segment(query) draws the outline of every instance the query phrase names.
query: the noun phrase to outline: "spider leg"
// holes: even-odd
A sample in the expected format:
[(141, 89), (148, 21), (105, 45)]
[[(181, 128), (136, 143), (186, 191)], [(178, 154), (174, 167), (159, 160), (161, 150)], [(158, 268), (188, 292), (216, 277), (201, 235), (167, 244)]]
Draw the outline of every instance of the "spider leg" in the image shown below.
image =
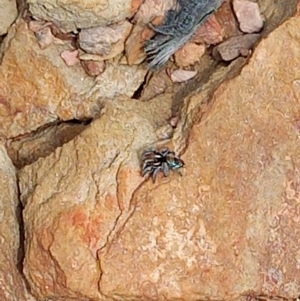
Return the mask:
[(176, 157), (175, 152), (173, 151), (168, 151), (166, 155), (170, 155)]
[(168, 164), (164, 162), (162, 166), (162, 170), (165, 177), (168, 177), (170, 172), (170, 170)]
[(142, 175), (144, 178), (147, 174), (149, 176), (153, 171), (153, 167), (151, 166), (146, 166), (143, 168)]
[(160, 166), (155, 169), (154, 170), (152, 176), (154, 184), (155, 182), (158, 174), (161, 170), (161, 166)]
[(144, 159), (148, 156), (152, 154), (154, 151), (155, 153), (155, 149), (153, 148), (151, 148), (143, 152), (142, 159)]
[(147, 158), (149, 159), (145, 158), (144, 157), (143, 163), (144, 161), (143, 166), (149, 165), (153, 164), (151, 165), (155, 164), (156, 160), (153, 158)]
[(165, 156), (170, 155), (174, 155), (175, 157), (175, 152), (169, 150), (169, 148), (163, 148), (161, 151), (162, 155)]

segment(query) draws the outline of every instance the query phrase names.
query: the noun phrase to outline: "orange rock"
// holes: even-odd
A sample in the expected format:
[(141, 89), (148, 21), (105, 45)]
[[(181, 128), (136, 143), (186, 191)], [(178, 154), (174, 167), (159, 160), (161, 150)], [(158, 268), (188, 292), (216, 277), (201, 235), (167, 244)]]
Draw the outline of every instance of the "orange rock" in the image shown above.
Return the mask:
[[(48, 157), (26, 166), (20, 173), (20, 188), (22, 192), (22, 200), (25, 207), (24, 214), (24, 221), (26, 225), (26, 237), (31, 237), (26, 243), (26, 259), (24, 265), (24, 272), (32, 290), (40, 299), (59, 298), (72, 299), (70, 298), (100, 300), (104, 297), (99, 293), (98, 282), (101, 276), (101, 270), (98, 259), (101, 249), (105, 250), (111, 239), (123, 226), (133, 213), (137, 204), (131, 203), (132, 196), (144, 180), (141, 176), (138, 155), (140, 151), (148, 147), (147, 143), (156, 141), (156, 124), (162, 124), (169, 116), (169, 110), (172, 99), (165, 97), (146, 103), (130, 99), (115, 99), (113, 103), (105, 106), (101, 113), (101, 117), (94, 122), (84, 131), (73, 140), (59, 148)], [(32, 178), (38, 172), (42, 177)]]
[(197, 62), (198, 62), (205, 52), (206, 48), (204, 45), (198, 45), (194, 43), (189, 42), (175, 53), (174, 56), (176, 64), (180, 67), (185, 67), (193, 65)]
[(131, 7), (131, 13), (135, 13), (139, 8), (143, 2), (143, 0), (132, 0)]
[(150, 0), (145, 0), (134, 17), (134, 21), (138, 23), (141, 23), (146, 24), (151, 21), (153, 21), (154, 18), (159, 17), (164, 17), (167, 11), (175, 6), (175, 0), (154, 0), (156, 1)]
[[(156, 131), (169, 117), (175, 94), (164, 94), (147, 102), (115, 97), (113, 102), (105, 104), (100, 116), (82, 133), (49, 156), (23, 168), (19, 175), (21, 196), (25, 209), (26, 249), (25, 274), (33, 292), (41, 299), (109, 300), (117, 298), (127, 300), (175, 300), (186, 301), (203, 299), (252, 301), (252, 296), (280, 297), (295, 300), (300, 295), (297, 280), (300, 276), (297, 241), (300, 233), (299, 215), (300, 171), (299, 129), (300, 93), (299, 42), (300, 18), (292, 18), (262, 40), (238, 77), (230, 76), (210, 95), (212, 99), (204, 114), (199, 109), (208, 96), (207, 84), (201, 82), (192, 95), (182, 99), (182, 113), (171, 141), (157, 141)], [(141, 178), (139, 155), (146, 147), (168, 144), (173, 150), (181, 149), (186, 166), (181, 175), (173, 171), (167, 179), (160, 176), (155, 184)], [(112, 94), (120, 86), (106, 83)], [(97, 79), (99, 86), (102, 82), (101, 74)], [(219, 68), (215, 76), (219, 80)], [(98, 93), (103, 93), (98, 85)]]
[(68, 44), (64, 45), (55, 45), (42, 50), (39, 45), (32, 31), (28, 29), (27, 25), (23, 20), (19, 20), (10, 30), (3, 43), (4, 54), (0, 70), (0, 135), (11, 138), (31, 132), (44, 125), (58, 120), (85, 119), (95, 116), (99, 111), (99, 100), (114, 98), (123, 93), (131, 97), (143, 81), (146, 71), (143, 67), (112, 64), (100, 75), (101, 79), (97, 80), (87, 75), (80, 64), (73, 65), (72, 68), (68, 67), (59, 55), (72, 47)]
[[(125, 49), (126, 56), (128, 64), (131, 65), (140, 64), (146, 57), (146, 55), (144, 51), (144, 45), (145, 41), (151, 38), (154, 34), (152, 30), (148, 27), (143, 24), (139, 23), (135, 25), (129, 37), (126, 42)], [(157, 25), (163, 22), (163, 16), (159, 16), (154, 18), (151, 22), (153, 25)]]
[(21, 227), (19, 223), (21, 219), (21, 212), (19, 212), (18, 187), (17, 186), (16, 172), (14, 167), (6, 152), (4, 145), (0, 142), (0, 187), (1, 191), (0, 204), (1, 211), (0, 216), (0, 231), (1, 235), (0, 258), (0, 301), (10, 301), (14, 300), (23, 301), (34, 301), (35, 299), (28, 291), (23, 276), (17, 268), (21, 266), (22, 256), (22, 245), (19, 244), (23, 239), (20, 232)]
[(233, 11), (232, 11), (230, 2), (226, 0), (217, 11), (216, 13), (209, 18), (205, 24), (198, 29), (196, 33), (191, 40), (191, 42), (200, 43), (204, 43), (208, 45), (215, 45), (232, 36), (236, 36), (237, 34), (241, 34), (238, 28), (237, 22), (235, 21), (235, 17)]
[(204, 25), (199, 28), (193, 37), (191, 41), (191, 42), (198, 43), (204, 43), (208, 45), (213, 45), (219, 43), (223, 40), (223, 30), (221, 26), (218, 22), (215, 16), (213, 14), (207, 21)]
[(165, 70), (163, 69), (162, 69), (157, 72), (153, 73), (154, 74), (149, 73), (149, 75), (145, 80), (145, 89), (143, 89), (141, 96), (141, 100), (146, 101), (150, 100), (163, 93), (172, 85), (172, 83), (169, 76)]
[(125, 52), (127, 60), (128, 65), (132, 65), (139, 64), (144, 60), (146, 56), (144, 50), (144, 43), (147, 39), (151, 37), (152, 33), (151, 29), (146, 28), (146, 30), (143, 26), (137, 25), (135, 25), (131, 34), (127, 40), (125, 46)]
[(222, 29), (222, 35), (224, 40), (230, 37), (242, 34), (239, 29), (234, 13), (232, 9), (232, 5), (230, 0), (225, 0), (222, 5), (217, 11), (215, 14), (215, 17), (218, 23)]
[(88, 75), (92, 76), (96, 76), (104, 72), (105, 68), (105, 62), (103, 61), (96, 61), (88, 60), (86, 61), (81, 61), (82, 65), (84, 69), (87, 73)]
[[(299, 219), (297, 211), (299, 200), (300, 150), (298, 146), (299, 134), (297, 123), (299, 119), (299, 67), (297, 34), (300, 29), (299, 18), (294, 18), (281, 26), (260, 43), (249, 63), (238, 77), (220, 86), (214, 94), (210, 108), (198, 124), (194, 125), (189, 133), (188, 145), (182, 158), (186, 163), (184, 175), (172, 174), (168, 179), (160, 179), (158, 184), (147, 183), (136, 192), (132, 201), (137, 206), (134, 214), (124, 227), (119, 235), (114, 238), (108, 252), (101, 256), (101, 267), (103, 272), (100, 283), (101, 292), (108, 296), (118, 295), (124, 298), (137, 298), (142, 295), (152, 301), (163, 297), (167, 300), (197, 300), (200, 296), (226, 300), (243, 299), (242, 296), (263, 294), (267, 296), (278, 295), (288, 298), (297, 298), (299, 291), (295, 279), (300, 278), (300, 272), (296, 269), (298, 252), (297, 238), (300, 232)], [(192, 101), (200, 105), (204, 98), (199, 92), (186, 102), (193, 107)], [(182, 127), (190, 127), (186, 118), (178, 129), (178, 137)], [(278, 40), (286, 41), (279, 45)]]
[(67, 32), (78, 32), (78, 29), (88, 28), (98, 26), (106, 26), (110, 24), (120, 22), (132, 16), (133, 0), (95, 0), (83, 1), (65, 0), (67, 1), (57, 3), (56, 0), (42, 0), (38, 3), (33, 0), (29, 0), (29, 8), (32, 15), (39, 20), (51, 21), (57, 24), (59, 24), (62, 29)]

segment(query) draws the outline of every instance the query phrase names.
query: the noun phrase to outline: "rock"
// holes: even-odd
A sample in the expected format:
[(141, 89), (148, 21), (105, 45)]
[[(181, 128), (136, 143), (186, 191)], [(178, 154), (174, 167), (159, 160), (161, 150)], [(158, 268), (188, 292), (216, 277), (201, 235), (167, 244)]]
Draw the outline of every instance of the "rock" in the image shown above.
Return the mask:
[[(299, 255), (297, 242), (300, 232), (298, 219), (300, 162), (298, 114), (300, 109), (299, 98), (300, 92), (298, 80), (300, 74), (298, 54), (298, 33), (300, 29), (300, 17), (290, 19), (261, 42), (250, 61), (239, 76), (220, 86), (214, 94), (212, 104), (198, 124), (194, 125), (189, 133), (188, 143), (182, 158), (186, 164), (183, 178), (174, 173), (167, 179), (158, 179), (157, 186), (148, 181), (134, 193), (131, 202), (136, 205), (134, 213), (119, 234), (114, 236), (110, 245), (98, 252), (102, 274), (99, 288), (107, 296), (121, 296), (125, 299), (137, 299), (141, 296), (150, 300), (196, 300), (200, 299), (247, 300), (252, 296), (279, 296), (296, 300), (300, 290), (298, 282), (300, 272), (296, 268)], [(187, 122), (192, 119), (184, 119), (174, 137), (173, 144), (181, 143), (182, 126), (191, 127)], [(203, 101), (202, 95), (198, 93), (190, 97), (199, 104)], [(278, 45), (278, 40), (286, 42)]]
[(22, 246), (20, 246), (20, 229), (18, 217), (21, 220), (18, 196), (18, 190), (15, 169), (2, 143), (0, 145), (0, 184), (1, 188), (0, 203), (0, 239), (1, 243), (0, 254), (0, 301), (34, 301), (35, 299), (28, 293), (24, 279), (19, 270), (23, 264), (19, 261), (22, 259)]
[(260, 13), (259, 7), (258, 4), (251, 1), (245, 0), (234, 0), (233, 3), (233, 8), (234, 10), (240, 26), (241, 31), (245, 33), (252, 33), (259, 32), (263, 27), (263, 19)]
[(255, 43), (259, 40), (260, 36), (260, 34), (245, 34), (247, 35), (235, 36), (237, 37), (232, 37), (228, 39), (222, 43), (214, 47), (212, 53), (215, 59), (219, 60), (230, 61), (235, 59), (240, 56), (246, 56), (248, 55), (250, 50), (254, 47)]
[(141, 66), (137, 66), (119, 65), (115, 63), (111, 64), (106, 64), (105, 71), (95, 78), (95, 84), (92, 88), (90, 92), (87, 96), (92, 95), (93, 98), (100, 98), (104, 95), (108, 98), (113, 99), (121, 95), (125, 95), (131, 98), (135, 92), (143, 81), (140, 79), (144, 79), (147, 69)]
[(154, 1), (150, 0), (145, 0), (141, 5), (138, 10), (133, 19), (133, 22), (136, 23), (132, 30), (130, 35), (126, 41), (125, 48), (125, 52), (128, 65), (133, 65), (140, 64), (146, 57), (144, 50), (144, 42), (153, 36), (153, 32), (147, 24), (150, 22), (155, 25), (157, 25), (163, 22), (165, 13), (175, 5), (175, 0), (158, 0)]
[(52, 34), (51, 29), (50, 27), (46, 26), (35, 32), (35, 35), (39, 44), (42, 50), (48, 47), (53, 43), (64, 44), (60, 39), (54, 38), (56, 37)]
[(96, 76), (104, 72), (105, 68), (105, 62), (103, 61), (84, 60), (82, 60), (81, 63), (84, 69), (89, 76)]
[(17, 17), (18, 13), (16, 3), (16, 1), (12, 0), (1, 0), (0, 5), (0, 36), (6, 34), (8, 30), (11, 25), (15, 20)]
[(131, 203), (132, 196), (143, 180), (140, 174), (139, 153), (157, 140), (155, 130), (166, 121), (170, 114), (171, 97), (165, 96), (150, 103), (143, 103), (128, 99), (116, 99), (113, 104), (107, 104), (103, 110), (99, 119), (92, 122), (88, 128), (75, 138), (62, 146), (49, 156), (23, 168), (20, 173), (20, 187), (24, 208), (24, 222), (26, 226), (26, 256), (24, 264), (24, 272), (32, 290), (38, 298), (60, 300), (59, 298), (81, 300), (102, 300), (98, 287), (101, 271), (97, 257), (97, 252), (106, 246), (111, 237), (119, 230), (133, 213), (136, 205)]
[[(212, 96), (213, 100), (203, 116), (196, 108), (204, 101), (201, 90), (185, 100), (187, 114), (182, 114), (173, 139), (168, 145), (177, 151), (184, 140), (188, 143), (181, 148), (186, 166), (182, 177), (174, 172), (167, 178), (159, 178), (154, 185), (151, 180), (144, 183), (140, 175), (138, 155), (140, 151), (156, 142), (155, 127), (168, 117), (168, 111), (159, 110), (159, 104), (172, 101), (171, 95), (164, 95), (148, 103), (119, 99), (104, 108), (99, 119), (93, 122), (88, 129), (46, 158), (25, 167), (19, 174), (27, 237), (26, 246), (25, 274), (32, 290), (39, 298), (69, 298), (102, 300), (102, 298), (138, 299), (142, 297), (149, 300), (194, 300), (203, 299), (232, 300), (248, 300), (253, 296), (279, 296), (296, 299), (300, 289), (295, 279), (299, 279), (297, 242), (300, 232), (298, 219), (300, 162), (299, 135), (299, 98), (298, 33), (300, 29), (300, 16), (284, 23), (259, 44), (252, 57), (239, 76), (222, 84)], [(191, 128), (186, 138), (181, 136), (186, 127)], [(281, 38), (287, 43), (278, 44)], [(201, 121), (193, 124), (192, 119)]]
[(79, 57), (78, 59), (79, 54), (78, 50), (66, 50), (61, 53), (62, 60), (63, 59), (68, 67), (73, 66), (79, 63), (80, 63)]
[(39, 1), (33, 0), (28, 0), (30, 11), (34, 16), (43, 20), (52, 21), (58, 24), (68, 32), (76, 32), (78, 28), (88, 28), (96, 26), (104, 26), (122, 21), (131, 16), (132, 12), (132, 0), (104, 0), (74, 1), (71, 0), (62, 2), (58, 2), (54, 0), (43, 0)]
[(138, 12), (136, 13), (134, 17), (134, 21), (138, 23), (142, 23), (146, 24), (150, 22), (153, 19), (158, 16), (165, 16), (166, 12), (171, 9), (175, 7), (176, 0), (154, 0), (156, 1), (150, 0), (145, 0), (139, 8)]
[(221, 29), (223, 40), (225, 40), (229, 38), (230, 37), (235, 36), (241, 34), (237, 23), (235, 19), (237, 19), (236, 18), (232, 9), (232, 5), (231, 0), (224, 0), (223, 4), (221, 6), (216, 12), (214, 15), (216, 20), (219, 25)]
[(174, 82), (179, 82), (179, 83), (187, 81), (192, 78), (196, 76), (197, 72), (197, 71), (188, 70), (178, 69), (177, 70), (173, 70), (169, 72), (169, 75), (173, 83)]
[(191, 65), (193, 65), (200, 60), (203, 55), (204, 55), (206, 48), (204, 45), (196, 45), (198, 44), (188, 42), (187, 44), (186, 44), (180, 49), (175, 52), (174, 57), (176, 64), (180, 67), (187, 67)]
[(142, 101), (148, 101), (165, 92), (169, 88), (175, 88), (172, 86), (172, 82), (168, 74), (165, 69), (162, 69), (152, 74), (150, 73), (146, 76), (145, 81), (145, 86), (143, 90), (139, 99)]
[(143, 2), (145, 0), (132, 0), (131, 9), (132, 13), (136, 13), (139, 8)]
[[(119, 64), (109, 63), (107, 77), (98, 77), (84, 88), (76, 76), (64, 64), (59, 65), (62, 79), (69, 83), (64, 91), (67, 100), (71, 92), (67, 88), (71, 88), (81, 106), (96, 106), (94, 101), (99, 98), (101, 103), (94, 112), (104, 106), (97, 119), (84, 131), (51, 154), (22, 169), (19, 175), (26, 233), (26, 255), (24, 272), (33, 293), (41, 300), (142, 300), (236, 300), (243, 301), (269, 299), (297, 300), (299, 295), (298, 242), (300, 229), (298, 216), (300, 160), (299, 141), (299, 89), (298, 36), (300, 24), (299, 16), (286, 22), (261, 42), (241, 74), (235, 78), (228, 72), (227, 80), (215, 92), (207, 93), (207, 86), (218, 86), (209, 78), (199, 82), (192, 95), (182, 99), (180, 119), (169, 121), (176, 128), (173, 140), (166, 142), (164, 133), (173, 134), (165, 124), (175, 94), (165, 94), (146, 103), (120, 97), (119, 92), (132, 94), (133, 86), (141, 83), (133, 77), (142, 70), (137, 67), (119, 69)], [(31, 56), (25, 50), (29, 71), (17, 60), (6, 63), (0, 82), (9, 80), (0, 91), (11, 99), (0, 97), (2, 118), (15, 108), (14, 98), (26, 104), (30, 99), (27, 84), (31, 83), (31, 95), (36, 92), (33, 83), (40, 87), (40, 77), (27, 81), (33, 70), (31, 60), (42, 57), (45, 62), (56, 62), (49, 46), (44, 52), (38, 52), (30, 42)], [(147, 146), (166, 144), (181, 154), (186, 164), (183, 175), (174, 172), (167, 178), (158, 178), (156, 185), (141, 178), (138, 156)], [(8, 55), (20, 50), (24, 42), (31, 41), (25, 29), (16, 39)], [(48, 88), (49, 98), (44, 98), (41, 91), (37, 96), (42, 111), (46, 105), (53, 106), (50, 98), (61, 94)], [(18, 122), (13, 119), (9, 127), (4, 122), (4, 130), (20, 133), (25, 124), (28, 131), (27, 120), (14, 128)], [(219, 69), (215, 77), (221, 78), (236, 62)], [(13, 111), (14, 116), (29, 114), (28, 119), (35, 115), (28, 109)], [(11, 73), (25, 74), (21, 81), (13, 81)], [(45, 75), (56, 69), (49, 63), (43, 70)], [(103, 101), (103, 92), (111, 97), (114, 101)], [(203, 111), (202, 105), (207, 97), (212, 99)], [(55, 109), (66, 99), (61, 95)], [(12, 270), (12, 277), (5, 279), (5, 285), (15, 278)], [(55, 88), (61, 81), (57, 80), (50, 86)], [(70, 105), (65, 114), (75, 108)], [(113, 80), (117, 71), (119, 81)], [(113, 83), (105, 82), (110, 77)]]
[(71, 140), (81, 132), (88, 126), (83, 123), (70, 123), (62, 123), (57, 125), (53, 125), (39, 130), (20, 139), (16, 139), (8, 140), (7, 144), (7, 148), (8, 154), (12, 161), (15, 166), (19, 169), (36, 161), (41, 157), (45, 157), (51, 154), (57, 148), (61, 146)]
[(144, 27), (144, 25), (140, 25), (139, 24), (135, 25), (129, 37), (126, 42), (125, 47), (125, 53), (127, 61), (129, 65), (134, 65), (142, 63), (145, 59), (146, 58), (146, 54), (144, 51), (144, 45), (145, 41), (149, 39), (153, 34), (152, 30)]
[(217, 19), (215, 15), (212, 15), (197, 31), (193, 37), (192, 36), (191, 42), (198, 43), (204, 43), (208, 45), (214, 45), (219, 43), (223, 41), (223, 29)]
[(86, 74), (80, 63), (69, 68), (60, 56), (62, 52), (73, 48), (67, 43), (63, 45), (55, 45), (42, 50), (39, 45), (33, 33), (24, 21), (19, 21), (11, 29), (4, 43), (5, 52), (0, 70), (0, 134), (8, 138), (16, 137), (33, 131), (44, 125), (60, 120), (85, 119), (91, 118), (98, 114), (101, 101), (124, 94), (131, 97), (143, 81), (146, 70), (139, 66), (119, 66), (111, 63), (98, 78), (93, 78)]
[(53, 122), (57, 120), (79, 119), (85, 116), (90, 116), (95, 114), (95, 108), (91, 108), (88, 104), (84, 102), (85, 98), (78, 95), (85, 90), (90, 90), (93, 84), (92, 78), (88, 77), (80, 66), (67, 67), (60, 56), (61, 51), (68, 49), (68, 46), (61, 46), (49, 47), (43, 50), (40, 47), (32, 31), (28, 29), (27, 25), (24, 21), (20, 21), (12, 27), (4, 43), (6, 43), (5, 52), (0, 70), (0, 120), (1, 126), (0, 133), (8, 138), (15, 137), (35, 130), (45, 124)]
[(79, 37), (78, 41), (81, 48), (88, 53), (99, 55), (103, 60), (107, 60), (115, 57), (120, 54), (124, 51), (124, 47), (125, 41), (129, 35), (132, 29), (132, 25), (129, 21), (124, 21), (124, 22), (106, 27), (96, 27), (92, 28), (84, 29), (79, 33)]

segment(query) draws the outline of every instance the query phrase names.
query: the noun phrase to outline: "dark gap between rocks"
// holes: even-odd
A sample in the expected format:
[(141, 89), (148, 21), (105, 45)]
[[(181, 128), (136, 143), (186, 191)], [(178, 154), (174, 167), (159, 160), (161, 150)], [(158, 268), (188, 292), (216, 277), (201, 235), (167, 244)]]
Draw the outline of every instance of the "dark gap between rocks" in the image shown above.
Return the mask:
[(19, 15), (23, 16), (26, 10), (28, 10), (29, 6), (29, 4), (25, 1), (27, 0), (16, 0), (17, 8)]
[(3, 41), (7, 35), (8, 34), (3, 34), (5, 35), (1, 35), (0, 38), (0, 43), (1, 45)]
[(151, 72), (152, 71), (148, 71), (145, 76), (143, 81), (137, 90), (136, 90), (131, 98), (134, 99), (139, 100), (145, 87), (147, 83), (147, 79), (149, 76)]
[(250, 293), (246, 295), (243, 296), (246, 298), (246, 301), (281, 301), (295, 301), (299, 300), (300, 294), (298, 298), (288, 298), (281, 296), (276, 295), (274, 296), (270, 296), (262, 294), (257, 294), (255, 295), (254, 293)]
[(18, 199), (18, 205), (16, 209), (16, 217), (18, 222), (19, 228), (19, 244), (17, 256), (17, 264), (16, 266), (20, 274), (24, 280), (25, 286), (26, 284), (26, 288), (30, 293), (30, 287), (28, 282), (23, 272), (24, 261), (25, 257), (25, 230), (24, 225), (23, 212), (24, 208), (22, 203), (21, 202), (21, 196), (19, 184), (19, 179), (17, 179)]
[(36, 161), (40, 158), (48, 156), (59, 147), (73, 139), (83, 131), (92, 121), (92, 119), (88, 119), (83, 121), (75, 119), (74, 120), (62, 121), (46, 125), (41, 127), (34, 132), (8, 140), (7, 147), (8, 153), (14, 165), (19, 169)]
[(3, 34), (5, 35), (1, 35), (0, 38), (0, 65), (2, 64), (2, 60), (4, 55), (4, 46), (3, 42), (5, 39), (7, 35), (8, 34)]

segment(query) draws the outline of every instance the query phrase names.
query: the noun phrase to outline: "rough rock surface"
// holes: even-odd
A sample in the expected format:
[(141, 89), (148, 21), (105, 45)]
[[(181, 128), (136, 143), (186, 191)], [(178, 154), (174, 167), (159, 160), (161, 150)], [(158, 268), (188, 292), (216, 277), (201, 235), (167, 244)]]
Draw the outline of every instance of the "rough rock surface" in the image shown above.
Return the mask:
[[(55, 298), (66, 296), (85, 300), (84, 298), (94, 298), (99, 301), (98, 283), (100, 275), (99, 263), (97, 259), (97, 251), (106, 245), (109, 236), (120, 228), (132, 213), (134, 207), (131, 203), (131, 196), (143, 180), (140, 176), (138, 158), (139, 150), (147, 147), (146, 143), (154, 143), (157, 139), (155, 133), (155, 129), (164, 123), (169, 116), (170, 97), (166, 96), (146, 105), (135, 100), (122, 99), (114, 104), (106, 106), (101, 113), (101, 117), (93, 123), (89, 127), (73, 140), (59, 148), (50, 156), (25, 167), (20, 174), (21, 182), (22, 198), (26, 207), (24, 211), (24, 222), (26, 226), (26, 257), (24, 265), (26, 277), (34, 293), (41, 298), (50, 297)], [(165, 110), (160, 106), (163, 100), (165, 105)]]
[(12, 0), (1, 0), (0, 3), (0, 36), (7, 33), (8, 30), (10, 26), (14, 21), (16, 18), (18, 13), (16, 3), (16, 1)]
[(24, 280), (17, 267), (20, 259), (18, 255), (20, 246), (19, 224), (20, 212), (18, 212), (18, 191), (16, 179), (16, 172), (14, 167), (6, 152), (4, 145), (1, 142), (0, 147), (0, 211), (0, 274), (0, 301), (32, 301), (36, 300), (28, 293)]
[(72, 31), (76, 32), (77, 28), (89, 28), (95, 26), (102, 26), (122, 21), (131, 15), (132, 11), (132, 0), (99, 0), (77, 1), (69, 0), (71, 1), (41, 0), (28, 0), (31, 12), (34, 16), (48, 21), (52, 21), (58, 24), (67, 31)]
[(14, 164), (18, 169), (23, 167), (34, 162), (40, 158), (45, 157), (54, 152), (56, 148), (66, 143), (71, 140), (86, 128), (87, 125), (83, 123), (75, 124), (77, 123), (62, 123), (58, 125), (53, 125), (40, 130), (33, 134), (28, 134), (27, 136), (23, 136), (22, 139), (12, 139), (7, 141), (7, 149), (9, 156)]
[[(187, 149), (182, 157), (187, 164), (184, 177), (179, 177), (175, 175), (155, 186), (150, 182), (139, 189), (132, 198), (132, 203), (136, 205), (134, 213), (119, 235), (115, 236), (109, 248), (99, 251), (102, 274), (99, 287), (104, 295), (155, 300), (197, 300), (202, 299), (231, 300), (252, 294), (296, 298), (300, 291), (299, 247), (297, 242), (300, 234), (299, 217), (300, 191), (299, 108), (299, 39), (300, 17), (292, 19), (281, 26), (259, 45), (249, 63), (238, 77), (223, 85), (215, 92), (213, 104), (203, 118), (190, 132)], [(189, 104), (202, 101), (201, 94), (193, 96)], [(175, 136), (174, 143), (179, 143), (180, 137)], [(278, 45), (278, 39), (286, 41)]]
[[(169, 111), (158, 110), (158, 103), (172, 101), (166, 96), (144, 103), (122, 99), (106, 106), (98, 120), (94, 121), (88, 129), (46, 158), (25, 167), (20, 173), (20, 184), (23, 203), (25, 207), (26, 243), (25, 275), (34, 293), (41, 298), (76, 298), (81, 301), (91, 297), (97, 300), (116, 298), (136, 300), (202, 300), (206, 299), (227, 300), (248, 300), (251, 295), (280, 296), (284, 298), (297, 298), (300, 291), (300, 255), (297, 241), (300, 234), (299, 217), (300, 167), (299, 133), (300, 89), (299, 46), (300, 17), (295, 17), (284, 23), (260, 43), (241, 75), (220, 86), (213, 95), (213, 99), (205, 114), (194, 115), (195, 110), (203, 101), (204, 94), (200, 92), (186, 99), (186, 119), (182, 120), (170, 146), (176, 150), (186, 150), (182, 156), (186, 164), (183, 178), (176, 173), (154, 184), (150, 181), (144, 182), (140, 176), (138, 156), (139, 152), (156, 141), (155, 130), (168, 116)], [(198, 124), (192, 125), (195, 118), (202, 119)]]
[(107, 60), (115, 57), (120, 54), (124, 51), (124, 47), (125, 41), (130, 33), (132, 26), (131, 22), (126, 21), (121, 23), (103, 27), (101, 26), (87, 29), (83, 29), (79, 34), (78, 38), (78, 42), (81, 48), (88, 53), (99, 55), (100, 60)]
[(61, 52), (71, 49), (67, 42), (63, 45), (54, 45), (42, 50), (39, 46), (33, 32), (29, 30), (27, 25), (24, 21), (20, 21), (11, 28), (5, 43), (5, 52), (0, 70), (0, 134), (9, 138), (18, 136), (35, 130), (41, 126), (59, 120), (82, 119), (94, 117), (99, 111), (100, 102), (104, 99), (121, 95), (131, 96), (144, 80), (145, 70), (139, 66), (117, 66), (112, 64), (97, 78), (92, 78), (87, 75), (82, 67), (78, 64), (69, 68), (60, 56)]
[(238, 20), (241, 31), (245, 32), (246, 33), (252, 33), (260, 31), (263, 27), (263, 19), (260, 13), (259, 7), (258, 4), (250, 1), (244, 0), (234, 0), (233, 3), (233, 8), (235, 12), (235, 14)]

